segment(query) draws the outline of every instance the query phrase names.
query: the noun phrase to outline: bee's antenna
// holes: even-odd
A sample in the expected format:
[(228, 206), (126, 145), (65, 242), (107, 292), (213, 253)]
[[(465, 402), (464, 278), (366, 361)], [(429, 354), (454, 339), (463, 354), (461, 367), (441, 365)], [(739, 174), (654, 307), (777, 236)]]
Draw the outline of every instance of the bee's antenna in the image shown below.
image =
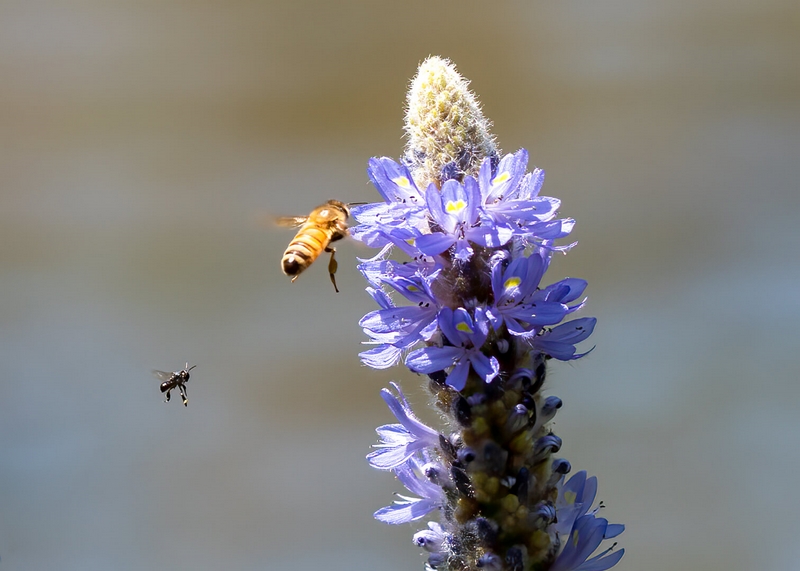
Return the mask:
[(186, 362), (186, 369), (184, 369), (188, 372), (190, 371), (197, 366), (198, 365), (196, 365), (189, 367), (188, 362)]

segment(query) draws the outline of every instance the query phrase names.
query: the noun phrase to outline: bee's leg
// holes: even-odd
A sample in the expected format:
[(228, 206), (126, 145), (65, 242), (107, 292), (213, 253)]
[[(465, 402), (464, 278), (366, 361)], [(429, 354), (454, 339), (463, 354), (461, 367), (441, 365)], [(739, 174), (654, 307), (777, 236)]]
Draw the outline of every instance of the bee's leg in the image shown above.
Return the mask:
[(331, 256), (328, 267), (330, 278), (335, 289), (336, 293), (340, 293), (336, 284), (335, 275), (338, 267), (338, 263), (335, 259), (335, 248), (330, 247), (326, 247), (325, 251), (331, 253)]
[(171, 389), (170, 389), (166, 391), (166, 397), (164, 403), (165, 401), (165, 403), (170, 401), (170, 393)]
[(179, 385), (179, 388), (181, 396), (182, 397), (184, 406), (188, 406), (188, 400), (186, 392), (186, 387), (183, 385)]

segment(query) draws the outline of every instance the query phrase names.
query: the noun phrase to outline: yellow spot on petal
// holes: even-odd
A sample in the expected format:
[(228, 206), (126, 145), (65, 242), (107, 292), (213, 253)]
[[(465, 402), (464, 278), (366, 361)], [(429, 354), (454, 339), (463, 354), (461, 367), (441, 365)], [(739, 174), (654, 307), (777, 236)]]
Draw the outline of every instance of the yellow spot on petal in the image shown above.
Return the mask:
[(575, 530), (572, 535), (572, 540), (573, 546), (577, 547), (577, 546), (579, 542), (579, 532), (576, 530)]
[(411, 285), (406, 289), (411, 292), (419, 292), (420, 290), (420, 289), (413, 285)]
[(448, 201), (445, 206), (445, 211), (451, 214), (456, 214), (460, 212), (465, 208), (466, 208), (467, 204), (464, 200), (459, 200), (457, 201)]
[(504, 282), (504, 289), (509, 289), (514, 287), (518, 287), (521, 283), (521, 278), (517, 277), (511, 277)]
[(470, 334), (473, 334), (474, 332), (469, 326), (467, 323), (463, 322), (456, 324), (456, 329), (462, 332)]
[(566, 501), (568, 505), (573, 505), (575, 502), (577, 497), (576, 493), (571, 491), (568, 491), (564, 493), (565, 502)]
[(508, 171), (504, 171), (504, 172), (495, 177), (492, 181), (492, 185), (496, 185), (501, 184), (509, 180), (511, 176), (509, 172)]
[(408, 178), (404, 176), (400, 176), (393, 179), (391, 180), (401, 188), (407, 189), (411, 187), (410, 182)]

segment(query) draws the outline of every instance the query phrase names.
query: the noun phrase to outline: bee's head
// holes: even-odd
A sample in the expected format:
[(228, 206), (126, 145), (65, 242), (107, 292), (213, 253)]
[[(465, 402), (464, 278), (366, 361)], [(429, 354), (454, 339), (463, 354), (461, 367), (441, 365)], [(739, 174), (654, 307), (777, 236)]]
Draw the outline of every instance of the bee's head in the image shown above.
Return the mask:
[(346, 217), (349, 217), (350, 213), (349, 205), (340, 201), (334, 199), (330, 199), (327, 203), (330, 206), (339, 210), (344, 213)]

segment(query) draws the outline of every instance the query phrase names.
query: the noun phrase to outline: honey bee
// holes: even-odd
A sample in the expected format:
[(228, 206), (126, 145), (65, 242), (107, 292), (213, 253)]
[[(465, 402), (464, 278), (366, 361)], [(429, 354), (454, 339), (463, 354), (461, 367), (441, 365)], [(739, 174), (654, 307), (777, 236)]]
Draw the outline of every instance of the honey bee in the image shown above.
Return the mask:
[(292, 227), (299, 226), (300, 228), (285, 251), (281, 263), (283, 273), (292, 277), (292, 282), (319, 257), (323, 251), (331, 254), (328, 269), (331, 281), (336, 292), (339, 292), (335, 279), (335, 275), (338, 265), (335, 259), (335, 248), (331, 247), (331, 243), (340, 240), (348, 235), (348, 230), (346, 222), (350, 214), (350, 206), (357, 203), (348, 204), (332, 199), (312, 210), (308, 216), (288, 217), (277, 218), (278, 225)]
[(160, 388), (161, 392), (166, 394), (165, 402), (170, 402), (170, 391), (178, 387), (182, 398), (184, 406), (188, 406), (188, 399), (186, 393), (185, 383), (189, 380), (190, 376), (189, 372), (197, 365), (189, 367), (188, 361), (183, 370), (176, 372), (169, 372), (154, 370), (152, 372), (153, 376), (162, 381)]

